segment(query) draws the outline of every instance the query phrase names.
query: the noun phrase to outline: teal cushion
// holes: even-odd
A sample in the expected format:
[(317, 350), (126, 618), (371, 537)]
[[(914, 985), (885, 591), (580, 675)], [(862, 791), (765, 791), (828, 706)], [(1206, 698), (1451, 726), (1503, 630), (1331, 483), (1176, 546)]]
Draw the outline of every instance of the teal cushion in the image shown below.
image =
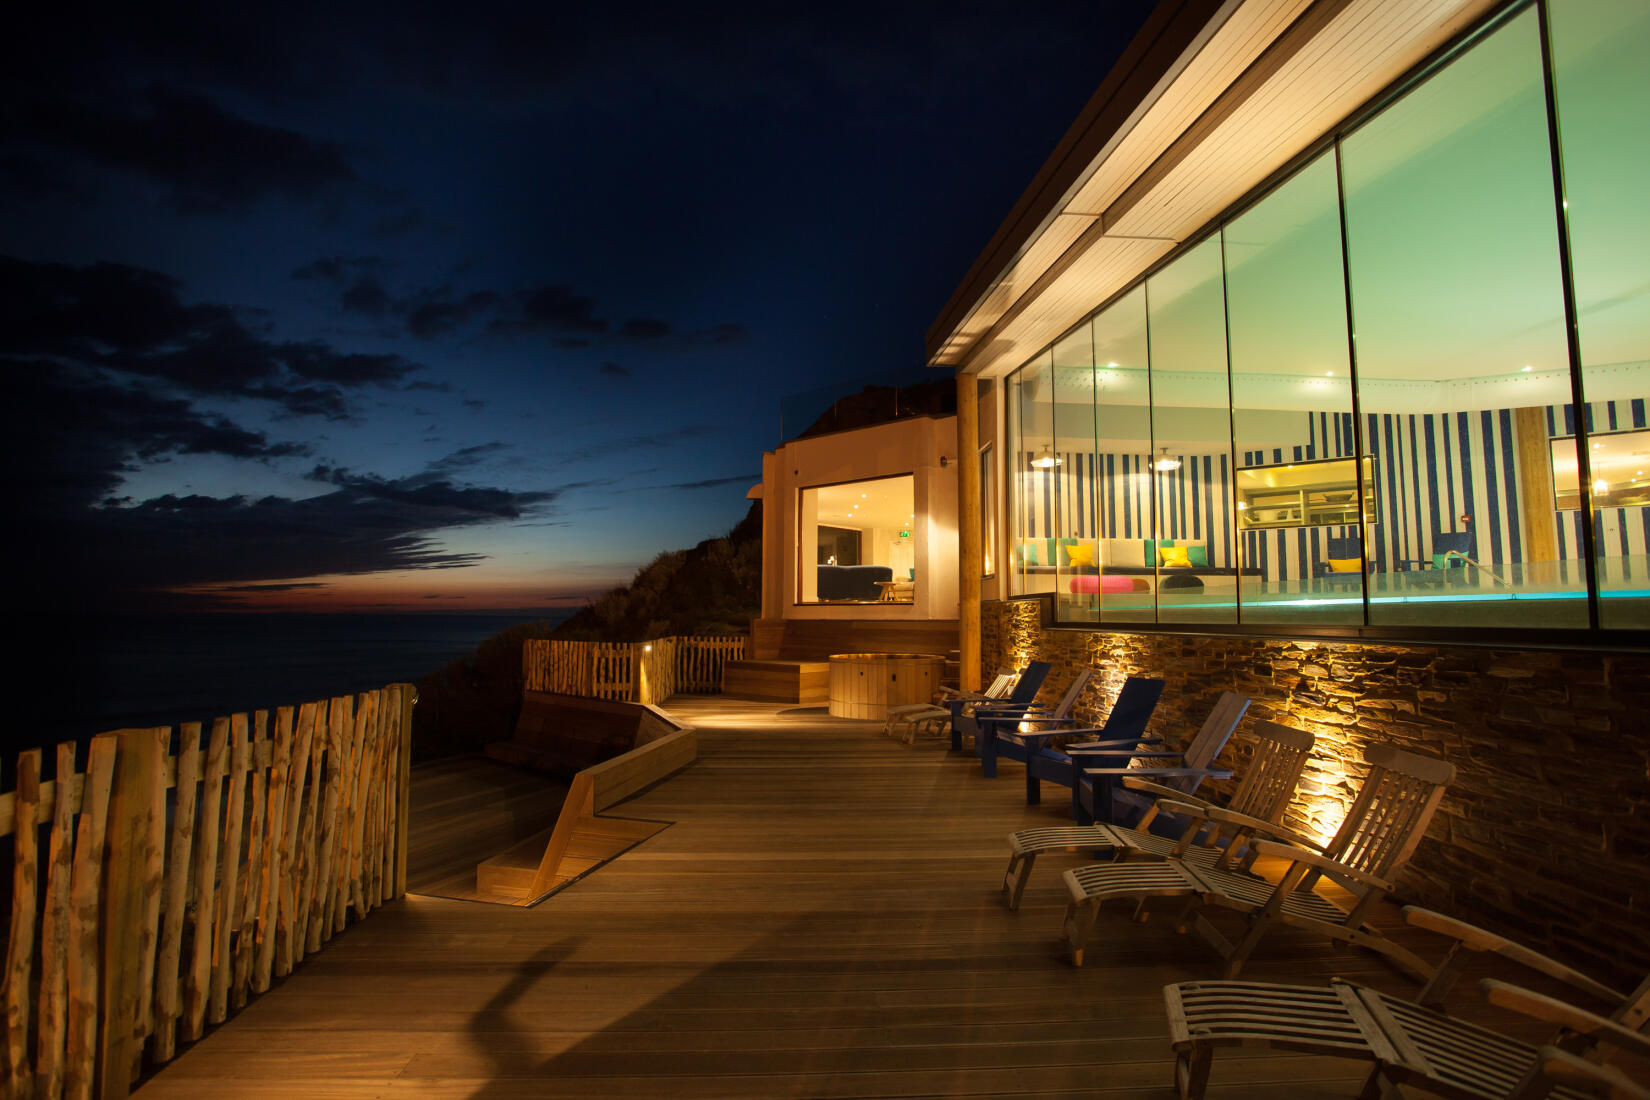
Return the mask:
[(1202, 545), (1187, 546), (1187, 557), (1193, 567), (1207, 568), (1209, 563), (1207, 547)]

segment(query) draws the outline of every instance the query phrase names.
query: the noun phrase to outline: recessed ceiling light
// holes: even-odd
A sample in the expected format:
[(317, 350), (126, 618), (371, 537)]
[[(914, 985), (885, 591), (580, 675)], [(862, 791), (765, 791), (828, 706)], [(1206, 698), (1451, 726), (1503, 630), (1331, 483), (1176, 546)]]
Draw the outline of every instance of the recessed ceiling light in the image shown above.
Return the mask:
[(1326, 371), (1325, 374), (1326, 377), (1333, 377), (1334, 373), (1333, 371)]
[(1521, 372), (1529, 372), (1533, 370), (1533, 366), (1527, 364), (1521, 368)]

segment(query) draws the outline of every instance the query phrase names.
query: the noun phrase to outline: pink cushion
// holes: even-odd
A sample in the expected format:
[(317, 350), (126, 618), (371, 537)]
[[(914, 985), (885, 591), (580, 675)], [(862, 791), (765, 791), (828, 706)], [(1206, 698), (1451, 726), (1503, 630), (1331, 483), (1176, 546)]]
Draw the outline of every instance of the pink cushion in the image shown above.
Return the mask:
[(1126, 576), (1114, 575), (1097, 576), (1091, 575), (1070, 577), (1070, 591), (1074, 594), (1095, 594), (1099, 592), (1114, 593), (1125, 593), (1135, 591), (1134, 579)]

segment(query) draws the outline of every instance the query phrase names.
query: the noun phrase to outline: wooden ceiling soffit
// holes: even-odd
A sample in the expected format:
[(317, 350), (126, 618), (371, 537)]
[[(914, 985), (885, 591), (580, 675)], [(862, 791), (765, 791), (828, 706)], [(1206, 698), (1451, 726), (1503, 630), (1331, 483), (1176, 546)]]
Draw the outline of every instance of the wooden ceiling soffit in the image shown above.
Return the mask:
[(1162, 154), (1108, 207), (1104, 213), (1045, 270), (961, 356), (960, 370), (977, 374), (982, 353), (991, 348), (1022, 312), (1106, 235), (1106, 230), (1124, 219), (1128, 213), (1167, 178), (1188, 156), (1244, 103), (1346, 8), (1353, 0), (1318, 0), (1260, 54)]

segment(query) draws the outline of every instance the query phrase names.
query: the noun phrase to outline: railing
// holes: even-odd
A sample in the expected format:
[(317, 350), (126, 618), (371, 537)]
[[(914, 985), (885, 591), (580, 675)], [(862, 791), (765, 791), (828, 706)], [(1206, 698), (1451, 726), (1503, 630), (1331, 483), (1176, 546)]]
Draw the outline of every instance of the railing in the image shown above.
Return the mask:
[(713, 693), (720, 691), (722, 668), (728, 660), (742, 659), (746, 650), (745, 636), (684, 636), (634, 643), (605, 643), (544, 639), (526, 640), (523, 645), (523, 669), (525, 690), (568, 694), (619, 701), (651, 704), (660, 702), (677, 692)]
[(182, 723), (175, 757), (171, 727), (108, 732), (92, 739), (83, 773), (77, 773), (77, 744), (59, 744), (53, 781), (42, 781), (42, 750), (19, 754), (16, 790), (0, 797), (0, 837), (13, 837), (12, 912), (4, 976), (4, 1094), (14, 1097), (124, 1097), (148, 1058), (155, 1065), (171, 1060), (179, 1040), (193, 1041), (343, 929), (352, 907), (358, 918), (404, 892), (412, 685), (398, 684), (360, 695), (288, 707), (216, 719), (203, 751), (201, 723)]

